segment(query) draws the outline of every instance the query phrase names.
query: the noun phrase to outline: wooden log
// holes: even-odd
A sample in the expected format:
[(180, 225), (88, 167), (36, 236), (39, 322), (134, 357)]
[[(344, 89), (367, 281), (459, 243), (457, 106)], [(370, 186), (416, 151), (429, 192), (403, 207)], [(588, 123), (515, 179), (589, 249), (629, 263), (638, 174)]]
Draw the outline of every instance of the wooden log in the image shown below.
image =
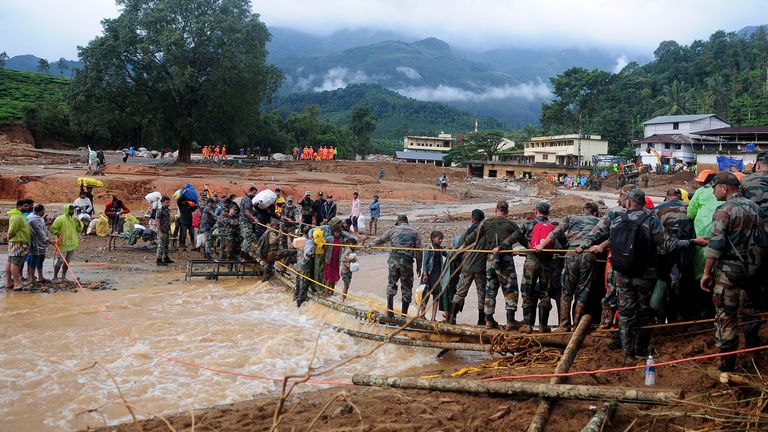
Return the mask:
[(488, 395), (505, 395), (523, 398), (537, 397), (556, 399), (591, 400), (613, 400), (621, 402), (647, 404), (665, 404), (683, 397), (683, 392), (679, 390), (648, 390), (640, 388), (568, 384), (554, 384), (516, 381), (508, 382), (439, 378), (433, 379), (389, 377), (374, 375), (361, 375), (357, 374), (352, 377), (354, 385), (384, 387), (469, 393)]
[(458, 342), (445, 342), (422, 340), (418, 340), (396, 335), (395, 336), (381, 335), (347, 329), (339, 327), (333, 327), (337, 331), (355, 337), (380, 342), (385, 342), (400, 345), (428, 348), (432, 348), (454, 350), (464, 350), (485, 352), (485, 347), (479, 344), (464, 343)]
[[(576, 356), (576, 355), (584, 340), (590, 327), (592, 319), (591, 315), (583, 315), (566, 348), (560, 360), (555, 368), (554, 373), (563, 373), (568, 372)], [(541, 401), (528, 429), (529, 432), (543, 432), (552, 407), (553, 401), (545, 399)], [(549, 384), (559, 384), (563, 382), (565, 378), (559, 377), (552, 377)]]
[(581, 432), (601, 432), (606, 421), (612, 416), (613, 412), (617, 405), (616, 401), (611, 401), (609, 402), (605, 402), (602, 406), (594, 415), (588, 422), (584, 427)]

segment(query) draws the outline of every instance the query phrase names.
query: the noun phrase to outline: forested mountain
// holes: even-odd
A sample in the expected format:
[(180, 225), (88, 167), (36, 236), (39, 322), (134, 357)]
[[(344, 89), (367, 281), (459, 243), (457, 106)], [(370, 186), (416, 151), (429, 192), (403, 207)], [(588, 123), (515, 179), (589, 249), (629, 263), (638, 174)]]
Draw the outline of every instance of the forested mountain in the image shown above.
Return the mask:
[[(40, 58), (33, 55), (20, 55), (9, 58), (4, 66), (8, 69), (33, 72), (41, 72), (40, 68)], [(82, 68), (82, 62), (63, 59), (63, 62), (59, 60), (48, 60), (48, 72), (42, 71), (42, 73), (53, 76), (58, 76), (71, 77), (74, 70)]]
[(654, 52), (654, 60), (642, 66), (632, 62), (617, 74), (604, 71), (573, 68), (551, 79), (556, 98), (542, 107), (541, 124), (545, 130), (555, 133), (577, 131), (581, 122), (583, 132), (600, 134), (609, 140), (611, 151), (621, 151), (631, 140), (643, 137), (642, 123), (656, 115), (716, 113), (735, 126), (763, 126), (768, 124), (768, 33), (765, 27), (758, 27), (749, 38), (740, 37), (736, 33), (714, 32), (707, 41), (697, 40), (688, 45), (681, 45), (674, 41), (663, 41)]
[(338, 30), (326, 36), (319, 36), (292, 29), (280, 27), (268, 27), (272, 37), (267, 46), (269, 51), (268, 62), (279, 65), (292, 58), (324, 55), (343, 51), (351, 48), (379, 43), (390, 40), (411, 41), (408, 37), (394, 32), (368, 29), (346, 29)]
[[(376, 138), (400, 140), (404, 135), (432, 135), (443, 131), (455, 134), (471, 130), (474, 124), (474, 116), (469, 113), (437, 103), (420, 101), (405, 97), (378, 85), (368, 84), (353, 84), (342, 89), (309, 93), (295, 93), (275, 100), (274, 108), (286, 116), (291, 113), (302, 112), (309, 105), (318, 105), (321, 119), (339, 125), (348, 123), (353, 108), (360, 106), (368, 107), (377, 118), (375, 131), (373, 135)], [(479, 120), (485, 129), (504, 129), (503, 124), (491, 118), (484, 118)]]

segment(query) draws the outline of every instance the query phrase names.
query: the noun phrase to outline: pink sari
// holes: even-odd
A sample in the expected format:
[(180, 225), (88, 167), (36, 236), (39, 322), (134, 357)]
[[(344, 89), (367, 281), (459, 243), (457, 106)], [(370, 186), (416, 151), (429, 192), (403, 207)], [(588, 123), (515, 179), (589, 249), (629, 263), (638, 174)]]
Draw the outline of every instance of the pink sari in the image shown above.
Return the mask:
[(341, 239), (334, 239), (331, 258), (325, 265), (323, 276), (329, 286), (335, 286), (336, 282), (341, 278), (340, 271), (340, 256), (342, 247), (341, 244)]

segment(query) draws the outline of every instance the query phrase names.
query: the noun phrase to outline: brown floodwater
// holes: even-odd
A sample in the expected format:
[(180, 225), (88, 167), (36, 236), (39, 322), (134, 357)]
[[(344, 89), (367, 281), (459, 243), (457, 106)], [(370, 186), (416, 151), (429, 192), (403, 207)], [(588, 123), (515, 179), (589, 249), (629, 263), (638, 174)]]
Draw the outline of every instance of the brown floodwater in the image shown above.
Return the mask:
[[(278, 378), (306, 371), (317, 338), (319, 342), (314, 367), (323, 369), (371, 349), (375, 343), (339, 334), (323, 323), (341, 324), (351, 328), (370, 328), (366, 325), (312, 303), (297, 309), (285, 287), (259, 283), (257, 279), (184, 282), (179, 273), (151, 274), (116, 266), (83, 264), (75, 269), (84, 280), (109, 280), (117, 290), (90, 292), (98, 304), (140, 342), (134, 345), (97, 312), (82, 293), (29, 294), (5, 292), (0, 297), (0, 430), (17, 431), (25, 430), (48, 431), (76, 430), (131, 420), (107, 371), (113, 376), (123, 394), (140, 417), (228, 403), (279, 392), (278, 385), (271, 381), (220, 374), (175, 363), (156, 357), (158, 352), (207, 366)], [(477, 354), (436, 360), (437, 350), (386, 345), (369, 357), (344, 366), (322, 379), (349, 379), (353, 373), (396, 374), (430, 365), (443, 367), (477, 358)], [(384, 293), (386, 268), (383, 256), (361, 257), (363, 270), (354, 277), (352, 291), (380, 303)], [(304, 384), (300, 389), (313, 388)]]

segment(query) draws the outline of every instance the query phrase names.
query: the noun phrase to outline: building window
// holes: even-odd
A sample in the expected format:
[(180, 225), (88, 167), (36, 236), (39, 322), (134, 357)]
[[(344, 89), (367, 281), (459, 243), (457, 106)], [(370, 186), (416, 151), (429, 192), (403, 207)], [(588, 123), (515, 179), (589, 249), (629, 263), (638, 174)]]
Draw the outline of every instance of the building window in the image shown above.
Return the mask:
[(515, 173), (514, 171), (506, 170), (506, 176), (509, 177), (514, 177)]
[(547, 155), (546, 153), (542, 155), (542, 159), (544, 160), (548, 160), (548, 153)]
[(679, 124), (678, 122), (674, 122), (673, 125), (673, 130), (679, 130)]
[(681, 144), (675, 144), (675, 145), (674, 149), (677, 150), (681, 150), (682, 147)]
[(497, 170), (489, 170), (488, 173), (488, 177), (491, 178), (496, 178), (497, 176)]
[(667, 143), (668, 144), (664, 144), (664, 148), (667, 150), (669, 150), (671, 147), (671, 145)]

